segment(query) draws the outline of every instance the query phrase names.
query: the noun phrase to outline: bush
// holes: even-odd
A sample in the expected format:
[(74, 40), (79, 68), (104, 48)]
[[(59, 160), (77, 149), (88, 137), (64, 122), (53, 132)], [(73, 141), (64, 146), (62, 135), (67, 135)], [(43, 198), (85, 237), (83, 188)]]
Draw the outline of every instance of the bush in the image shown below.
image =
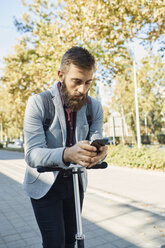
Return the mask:
[(3, 148), (3, 150), (16, 152), (20, 152), (24, 153), (24, 148), (10, 148), (6, 147), (8, 148)]
[(143, 135), (142, 134), (141, 139), (142, 144), (151, 144), (150, 137), (147, 135)]
[(106, 161), (110, 164), (122, 166), (133, 167), (148, 169), (155, 169), (165, 171), (165, 153), (162, 151), (157, 148), (159, 147), (152, 147), (148, 148), (144, 146), (142, 146), (139, 150), (136, 145), (132, 148), (125, 146), (120, 145), (118, 146), (109, 146), (108, 153), (108, 157), (107, 155)]
[(0, 145), (0, 149), (3, 148), (3, 144), (1, 142)]
[(157, 135), (158, 142), (161, 144), (165, 144), (165, 134), (161, 134)]

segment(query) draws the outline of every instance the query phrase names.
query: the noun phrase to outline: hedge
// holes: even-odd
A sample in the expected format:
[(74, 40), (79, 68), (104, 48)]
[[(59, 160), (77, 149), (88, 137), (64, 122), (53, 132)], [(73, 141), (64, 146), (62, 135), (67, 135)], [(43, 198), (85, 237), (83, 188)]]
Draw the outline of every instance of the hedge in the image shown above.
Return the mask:
[(140, 150), (139, 148), (138, 150), (137, 146), (132, 147), (119, 145), (117, 146), (110, 145), (108, 149), (108, 155), (106, 159), (106, 163), (121, 166), (133, 167), (140, 168), (158, 170), (165, 171), (165, 154), (164, 150), (160, 150), (160, 148), (156, 146), (157, 147), (151, 147), (147, 148), (146, 146), (141, 146)]
[[(4, 148), (0, 146), (0, 150), (7, 151), (20, 152), (24, 153), (24, 148), (7, 148), (9, 147), (5, 148), (7, 147)], [(1, 143), (0, 142), (0, 144), (1, 144)]]

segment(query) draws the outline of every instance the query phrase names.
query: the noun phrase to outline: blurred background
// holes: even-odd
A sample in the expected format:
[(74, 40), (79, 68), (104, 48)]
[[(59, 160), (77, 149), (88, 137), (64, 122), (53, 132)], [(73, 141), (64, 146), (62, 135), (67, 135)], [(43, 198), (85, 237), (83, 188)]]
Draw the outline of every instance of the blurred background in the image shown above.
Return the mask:
[[(111, 154), (108, 158), (108, 162), (119, 163), (119, 155), (122, 164), (128, 164), (132, 166), (141, 166), (151, 168), (164, 169), (165, 165), (164, 149), (165, 139), (165, 41), (165, 5), (163, 0), (140, 0), (136, 1), (124, 0), (56, 0), (14, 0), (7, 0), (0, 3), (0, 30), (1, 34), (0, 45), (0, 147), (4, 149), (12, 149), (19, 148), (23, 150), (23, 124), (25, 107), (29, 96), (47, 89), (57, 80), (57, 73), (62, 55), (71, 47), (76, 45), (85, 47), (96, 57), (97, 67), (93, 84), (90, 94), (102, 102), (104, 113), (104, 136), (109, 137)], [(131, 161), (126, 160), (131, 155)], [(135, 160), (133, 164), (133, 155)]]

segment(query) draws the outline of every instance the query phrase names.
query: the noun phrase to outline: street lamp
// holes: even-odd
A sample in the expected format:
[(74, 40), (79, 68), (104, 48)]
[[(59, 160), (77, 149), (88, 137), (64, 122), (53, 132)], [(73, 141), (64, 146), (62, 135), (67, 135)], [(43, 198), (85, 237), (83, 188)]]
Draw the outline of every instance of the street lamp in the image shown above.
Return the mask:
[(135, 101), (136, 117), (136, 124), (137, 136), (137, 140), (138, 148), (142, 147), (141, 146), (141, 142), (140, 129), (139, 115), (138, 100), (137, 87), (136, 72), (136, 67), (135, 56), (134, 54), (133, 62), (134, 78), (134, 87), (135, 97)]

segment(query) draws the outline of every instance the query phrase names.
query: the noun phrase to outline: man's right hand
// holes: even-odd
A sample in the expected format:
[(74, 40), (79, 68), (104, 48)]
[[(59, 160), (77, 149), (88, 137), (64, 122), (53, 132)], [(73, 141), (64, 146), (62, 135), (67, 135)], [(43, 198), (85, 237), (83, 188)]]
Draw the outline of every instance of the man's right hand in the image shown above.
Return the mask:
[(93, 146), (90, 145), (89, 141), (85, 140), (83, 141), (81, 141), (71, 147), (67, 147), (64, 152), (63, 158), (65, 163), (70, 162), (72, 162), (80, 165), (86, 167), (91, 166), (89, 165), (93, 162), (93, 158), (97, 156), (97, 148)]

